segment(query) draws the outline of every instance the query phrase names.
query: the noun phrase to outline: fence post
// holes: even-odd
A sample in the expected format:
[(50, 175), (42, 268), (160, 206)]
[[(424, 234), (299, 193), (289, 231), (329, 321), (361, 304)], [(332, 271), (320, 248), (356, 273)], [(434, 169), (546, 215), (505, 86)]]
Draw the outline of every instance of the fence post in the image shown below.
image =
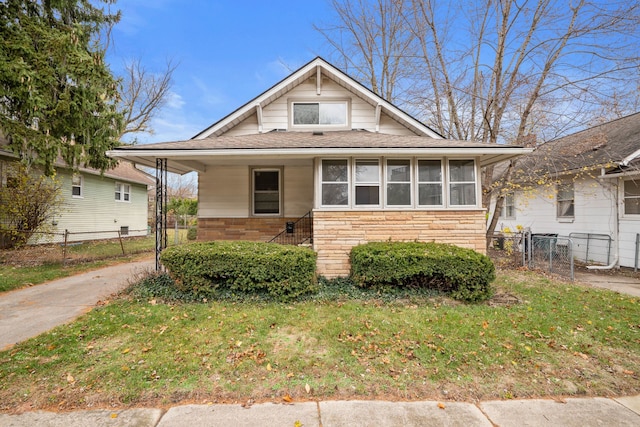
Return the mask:
[(68, 229), (65, 229), (64, 234), (63, 253), (63, 266), (66, 266), (67, 253), (67, 249), (68, 235), (69, 234)]
[(121, 230), (118, 230), (118, 236), (121, 247), (123, 257), (125, 255), (125, 251), (121, 234)]
[(636, 233), (635, 252), (634, 269), (634, 273), (638, 271), (638, 258), (640, 246), (640, 233)]
[(177, 246), (179, 243), (179, 233), (178, 220), (178, 216), (176, 216), (175, 223), (175, 227), (174, 244)]

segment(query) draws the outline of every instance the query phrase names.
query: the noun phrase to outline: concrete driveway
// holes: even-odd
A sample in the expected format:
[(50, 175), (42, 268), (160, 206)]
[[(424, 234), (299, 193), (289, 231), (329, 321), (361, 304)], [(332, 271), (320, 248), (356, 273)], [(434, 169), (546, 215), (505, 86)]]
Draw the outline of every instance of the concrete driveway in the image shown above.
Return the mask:
[(627, 276), (620, 274), (607, 274), (599, 273), (577, 272), (575, 274), (575, 280), (578, 282), (585, 283), (595, 287), (603, 288), (640, 298), (640, 280), (636, 278)]
[(68, 322), (92, 309), (98, 301), (103, 300), (125, 288), (128, 284), (128, 280), (135, 272), (154, 267), (154, 259), (146, 259), (141, 261), (120, 264), (56, 280), (43, 284), (4, 293), (0, 293), (0, 350), (4, 350), (19, 342), (38, 335), (60, 325)]

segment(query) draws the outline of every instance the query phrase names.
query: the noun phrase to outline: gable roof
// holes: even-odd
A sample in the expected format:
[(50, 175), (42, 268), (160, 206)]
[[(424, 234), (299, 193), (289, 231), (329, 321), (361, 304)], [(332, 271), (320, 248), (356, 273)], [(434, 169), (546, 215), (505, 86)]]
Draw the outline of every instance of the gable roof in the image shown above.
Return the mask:
[[(106, 153), (111, 157), (124, 158), (145, 166), (156, 167), (156, 159), (167, 159), (167, 171), (183, 174), (193, 171), (205, 172), (208, 166), (216, 166), (236, 162), (252, 162), (257, 158), (276, 161), (310, 159), (321, 156), (331, 157), (342, 156), (441, 156), (476, 157), (483, 167), (533, 151), (524, 147), (444, 139), (441, 135), (392, 104), (380, 97), (321, 58), (317, 57), (269, 89), (190, 139), (181, 141), (119, 147)], [(349, 92), (373, 106), (378, 117), (384, 113), (413, 133), (408, 135), (388, 134), (365, 130), (297, 131), (284, 131), (272, 130), (262, 133), (258, 122), (258, 132), (240, 135), (226, 132), (254, 115), (259, 116), (263, 108), (314, 76), (316, 76), (316, 93), (320, 94), (322, 90), (322, 77), (328, 78)]]
[(197, 134), (191, 139), (199, 139), (211, 136), (219, 136), (255, 113), (258, 107), (263, 108), (312, 76), (321, 74), (328, 78), (374, 107), (380, 106), (381, 110), (392, 118), (413, 131), (416, 135), (427, 136), (434, 138), (444, 138), (439, 133), (419, 121), (396, 106), (387, 101), (323, 59), (318, 56), (267, 90), (223, 118)]
[(524, 156), (520, 159), (521, 169), (534, 170), (555, 174), (575, 171), (586, 168), (603, 168), (618, 170), (629, 166), (640, 158), (640, 112), (599, 125), (539, 145), (531, 154)]

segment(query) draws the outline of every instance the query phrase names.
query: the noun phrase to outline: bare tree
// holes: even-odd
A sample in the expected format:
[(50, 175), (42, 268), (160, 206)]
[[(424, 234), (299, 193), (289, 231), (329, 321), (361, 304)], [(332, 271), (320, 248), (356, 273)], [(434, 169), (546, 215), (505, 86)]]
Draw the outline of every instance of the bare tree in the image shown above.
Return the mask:
[(315, 26), (316, 30), (323, 34), (338, 54), (340, 63), (346, 71), (369, 86), (378, 95), (394, 103), (401, 90), (400, 85), (410, 73), (411, 59), (413, 55), (411, 34), (408, 30), (404, 15), (406, 2), (402, 0), (332, 0), (332, 4), (337, 16), (337, 23), (322, 28)]
[[(400, 55), (412, 74), (401, 76), (406, 81), (396, 81), (396, 86), (411, 87), (413, 92), (405, 94), (403, 107), (409, 111), (416, 111), (421, 119), (445, 136), (457, 139), (472, 139), (488, 143), (516, 143), (544, 128), (546, 134), (557, 136), (574, 131), (594, 122), (602, 114), (604, 105), (616, 106), (616, 114), (623, 115), (632, 112), (626, 109), (637, 103), (639, 57), (640, 3), (633, 1), (592, 2), (585, 0), (570, 2), (558, 0), (468, 0), (464, 2), (425, 0), (361, 0), (357, 2), (333, 0), (339, 20), (340, 38), (332, 38), (330, 33), (322, 32), (346, 61), (361, 61), (356, 68), (363, 74), (362, 81), (382, 96), (381, 90), (369, 82), (376, 77), (369, 70), (389, 62), (390, 58), (377, 54), (384, 40), (377, 31), (382, 15), (372, 17), (359, 12), (363, 9), (374, 15), (401, 2), (402, 23), (396, 30), (398, 40), (412, 40), (401, 50), (395, 50), (391, 55)], [(492, 194), (497, 195), (496, 208), (488, 227), (488, 234), (493, 234), (502, 204), (499, 182), (509, 181), (514, 165), (498, 169), (488, 168), (483, 173), (484, 204), (488, 207)], [(634, 101), (623, 101), (620, 94), (630, 94)], [(364, 39), (361, 34), (373, 34)]]
[(141, 63), (139, 58), (126, 63), (120, 94), (119, 110), (124, 114), (124, 125), (119, 138), (127, 134), (142, 133), (154, 133), (151, 124), (152, 120), (166, 103), (172, 84), (172, 77), (177, 65), (168, 62), (163, 72), (159, 74), (150, 73)]

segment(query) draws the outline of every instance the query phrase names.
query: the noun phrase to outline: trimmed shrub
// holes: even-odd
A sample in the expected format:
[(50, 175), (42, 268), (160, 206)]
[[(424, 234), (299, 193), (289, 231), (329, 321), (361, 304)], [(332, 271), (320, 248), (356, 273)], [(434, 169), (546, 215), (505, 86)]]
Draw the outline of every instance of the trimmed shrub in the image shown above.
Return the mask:
[(191, 241), (196, 240), (197, 238), (197, 228), (195, 227), (189, 227), (187, 233), (187, 239)]
[(427, 243), (413, 242), (373, 242), (354, 247), (351, 252), (351, 278), (360, 286), (412, 286), (427, 287), (448, 293), (455, 299), (471, 302), (482, 301), (492, 297), (493, 290), (490, 284), (495, 278), (495, 267), (488, 257), (470, 249), (461, 248), (453, 245), (431, 242)]
[(315, 274), (316, 254), (310, 248), (280, 245), (271, 243), (240, 241), (216, 241), (214, 242), (199, 242), (166, 248), (161, 255), (161, 262), (176, 281), (176, 286), (182, 290), (196, 293), (227, 289), (247, 293), (258, 293), (265, 292), (279, 300), (289, 300), (303, 294), (318, 290)]

